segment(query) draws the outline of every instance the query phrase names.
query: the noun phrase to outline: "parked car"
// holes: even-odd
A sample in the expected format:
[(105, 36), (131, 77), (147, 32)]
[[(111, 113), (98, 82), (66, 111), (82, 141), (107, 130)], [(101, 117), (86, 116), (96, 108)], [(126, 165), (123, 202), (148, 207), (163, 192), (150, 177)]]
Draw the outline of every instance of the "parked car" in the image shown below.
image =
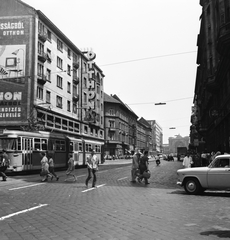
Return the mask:
[(177, 184), (183, 187), (188, 194), (198, 194), (203, 192), (207, 189), (220, 190), (230, 190), (230, 154), (223, 154), (225, 155), (220, 155), (215, 158), (210, 164), (210, 165), (206, 167), (202, 167), (186, 168), (177, 170), (178, 179)]

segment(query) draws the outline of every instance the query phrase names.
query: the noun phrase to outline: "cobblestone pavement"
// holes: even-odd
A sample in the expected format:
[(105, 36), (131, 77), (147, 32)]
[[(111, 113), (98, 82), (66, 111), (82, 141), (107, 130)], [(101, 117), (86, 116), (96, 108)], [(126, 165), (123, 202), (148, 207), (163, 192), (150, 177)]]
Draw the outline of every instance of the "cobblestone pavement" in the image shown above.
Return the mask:
[(78, 178), (77, 182), (64, 182), (65, 172), (58, 172), (61, 180), (43, 183), (38, 175), (22, 176), (15, 176), (9, 177), (7, 182), (0, 182), (0, 240), (47, 240), (51, 239), (60, 240), (92, 240), (96, 239), (113, 240), (159, 239), (163, 240), (206, 239), (225, 239), (230, 238), (230, 192), (207, 192), (200, 196), (191, 196), (186, 194), (182, 188), (176, 186), (176, 170), (181, 167), (181, 163), (163, 161), (160, 167), (156, 167), (154, 161), (150, 162), (151, 175), (150, 184), (146, 186), (142, 184), (130, 182), (130, 160), (116, 160), (101, 165), (98, 174), (97, 188), (85, 188), (86, 169), (77, 169), (76, 174)]

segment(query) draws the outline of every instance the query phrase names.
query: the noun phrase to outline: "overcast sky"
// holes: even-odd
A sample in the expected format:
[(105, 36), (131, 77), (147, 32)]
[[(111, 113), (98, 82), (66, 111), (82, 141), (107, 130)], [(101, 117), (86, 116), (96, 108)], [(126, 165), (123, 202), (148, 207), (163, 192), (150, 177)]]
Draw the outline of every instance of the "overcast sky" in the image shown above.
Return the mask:
[[(200, 17), (202, 10), (198, 0), (64, 0), (22, 0), (36, 9), (41, 11), (81, 50), (92, 49), (97, 55), (95, 62), (103, 71), (105, 75), (104, 82), (104, 91), (108, 94), (116, 94), (123, 102), (128, 104), (137, 115), (148, 120), (156, 120), (163, 129), (163, 143), (168, 143), (168, 138), (179, 134), (183, 137), (189, 135), (190, 120), (193, 101), (196, 74), (197, 38), (200, 26)], [(166, 105), (155, 106), (159, 102), (165, 102)], [(168, 129), (173, 127), (177, 129)]]

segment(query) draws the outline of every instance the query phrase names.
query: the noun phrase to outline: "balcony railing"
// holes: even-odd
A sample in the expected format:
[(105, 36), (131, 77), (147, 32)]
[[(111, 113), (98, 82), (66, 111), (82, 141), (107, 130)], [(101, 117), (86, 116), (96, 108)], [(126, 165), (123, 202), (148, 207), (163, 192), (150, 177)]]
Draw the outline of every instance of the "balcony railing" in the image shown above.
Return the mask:
[(39, 31), (38, 34), (38, 38), (43, 42), (45, 42), (46, 41), (48, 37), (47, 33), (43, 31)]
[(73, 101), (75, 102), (79, 101), (79, 95), (77, 94), (75, 95), (73, 95)]
[(47, 82), (47, 78), (46, 75), (42, 74), (39, 74), (38, 72), (37, 79), (38, 83), (43, 85)]
[(46, 53), (42, 51), (38, 51), (38, 59), (42, 62), (44, 63), (47, 59), (47, 54)]

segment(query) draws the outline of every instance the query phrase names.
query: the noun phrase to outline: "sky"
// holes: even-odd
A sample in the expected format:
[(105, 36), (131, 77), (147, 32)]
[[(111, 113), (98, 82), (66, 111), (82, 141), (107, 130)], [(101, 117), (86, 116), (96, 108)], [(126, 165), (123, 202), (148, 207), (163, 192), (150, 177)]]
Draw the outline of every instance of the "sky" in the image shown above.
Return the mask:
[[(164, 144), (168, 144), (168, 137), (189, 136), (190, 128), (191, 109), (193, 102), (196, 75), (197, 37), (200, 27), (200, 17), (202, 10), (198, 0), (74, 0), (22, 0), (37, 10), (42, 11), (80, 50), (91, 50), (96, 53), (95, 63), (99, 66), (105, 75), (104, 82), (104, 91), (108, 94), (115, 94), (134, 111), (137, 116), (149, 120), (155, 120), (162, 127)], [(166, 105), (154, 105), (163, 101)]]

